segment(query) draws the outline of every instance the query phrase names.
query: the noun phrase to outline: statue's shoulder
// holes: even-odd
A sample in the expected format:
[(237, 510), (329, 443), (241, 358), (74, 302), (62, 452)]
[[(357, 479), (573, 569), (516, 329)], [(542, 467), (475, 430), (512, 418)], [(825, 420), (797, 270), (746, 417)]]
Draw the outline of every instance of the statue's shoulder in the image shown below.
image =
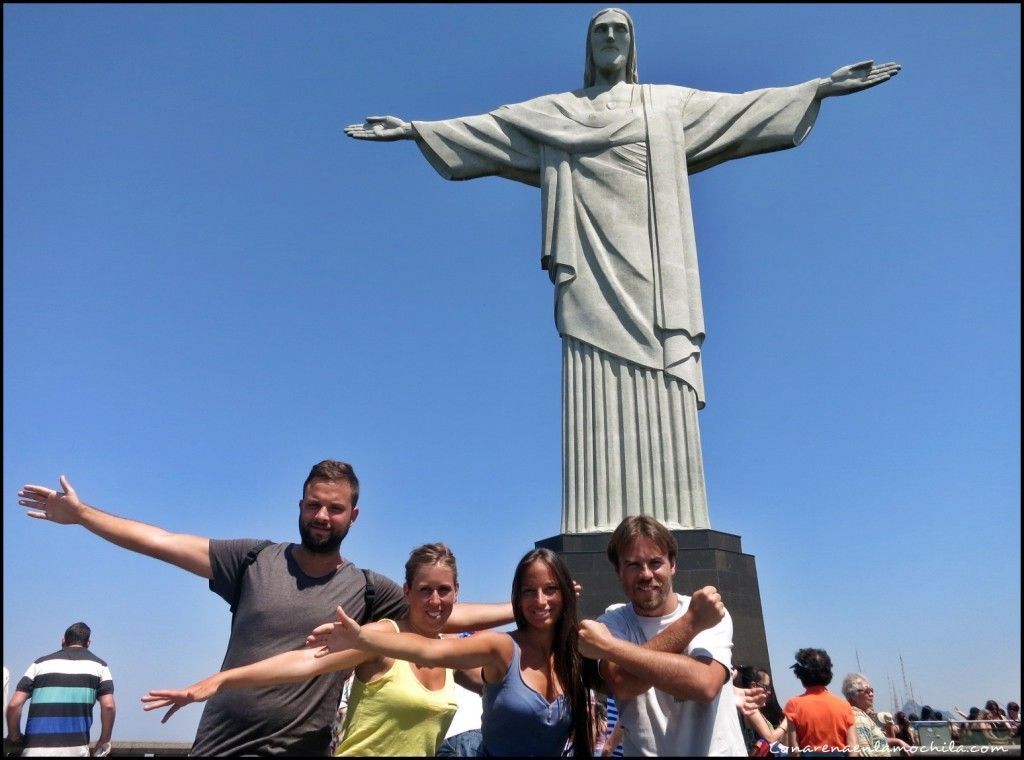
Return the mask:
[(671, 84), (652, 84), (650, 86), (654, 95), (662, 99), (684, 101), (699, 90), (684, 86)]
[[(650, 91), (652, 96), (660, 100), (685, 100), (697, 90), (689, 87), (671, 84), (636, 83), (633, 87)], [(583, 88), (566, 94), (571, 96), (575, 99), (592, 98), (596, 88)]]
[(525, 101), (503, 105), (500, 109), (527, 109), (535, 111), (544, 111), (553, 109), (559, 106), (564, 106), (569, 105), (578, 101), (584, 97), (584, 89), (579, 91), (559, 93), (539, 96)]
[(673, 84), (651, 84), (650, 86), (654, 91), (659, 92), (670, 93), (674, 92), (688, 94), (694, 91), (693, 89), (685, 86)]
[(702, 102), (701, 97), (710, 94), (698, 89), (679, 85), (663, 84), (659, 85), (651, 85), (651, 99), (653, 106), (667, 112), (685, 112), (689, 106)]
[[(589, 102), (593, 100), (598, 88), (592, 87), (539, 96), (525, 101), (503, 105), (494, 112), (509, 111), (528, 111), (534, 113), (546, 113), (552, 115), (562, 115), (575, 112), (583, 105), (585, 110), (589, 110)], [(669, 106), (682, 105), (694, 93), (698, 91), (691, 88), (668, 84), (642, 85), (638, 84), (634, 87), (649, 87), (655, 102)]]

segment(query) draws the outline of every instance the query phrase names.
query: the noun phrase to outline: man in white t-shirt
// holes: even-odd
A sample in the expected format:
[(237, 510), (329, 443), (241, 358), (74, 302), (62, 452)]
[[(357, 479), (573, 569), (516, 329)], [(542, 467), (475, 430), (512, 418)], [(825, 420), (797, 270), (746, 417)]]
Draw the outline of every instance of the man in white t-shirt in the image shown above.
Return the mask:
[(602, 679), (619, 704), (620, 719), (625, 729), (623, 743), (625, 756), (745, 756), (746, 752), (737, 716), (734, 694), (729, 679), (732, 664), (733, 624), (716, 590), (708, 585), (690, 597), (676, 594), (673, 589), (677, 543), (670, 532), (650, 516), (631, 516), (621, 522), (610, 539), (608, 553), (631, 604), (612, 605), (598, 621), (582, 621), (580, 633), (581, 653), (599, 661)]

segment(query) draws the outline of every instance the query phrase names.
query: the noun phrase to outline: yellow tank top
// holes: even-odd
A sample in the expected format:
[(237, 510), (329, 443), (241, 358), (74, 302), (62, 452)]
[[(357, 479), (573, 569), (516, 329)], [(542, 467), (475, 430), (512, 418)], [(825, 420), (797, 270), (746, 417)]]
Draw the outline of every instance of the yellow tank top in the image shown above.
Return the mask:
[[(335, 756), (435, 756), (457, 710), (452, 669), (446, 669), (444, 687), (438, 691), (430, 691), (421, 684), (406, 661), (395, 660), (391, 668), (376, 680), (365, 683), (354, 677), (349, 703), (344, 738), (336, 749)], [(398, 632), (395, 621), (387, 620)]]

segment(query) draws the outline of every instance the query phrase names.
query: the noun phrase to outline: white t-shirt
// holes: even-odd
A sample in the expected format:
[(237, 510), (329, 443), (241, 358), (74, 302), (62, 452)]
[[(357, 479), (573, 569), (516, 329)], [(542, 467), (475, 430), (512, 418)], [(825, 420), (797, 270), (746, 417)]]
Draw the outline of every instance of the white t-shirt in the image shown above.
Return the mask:
[(457, 683), (455, 689), (455, 698), (458, 705), (458, 709), (444, 738), (451, 737), (469, 730), (480, 729), (482, 721), (482, 700), (480, 695), (466, 689)]
[[(620, 719), (625, 729), (623, 743), (625, 756), (743, 756), (747, 754), (738, 719), (733, 691), (727, 680), (711, 703), (677, 699), (668, 693), (652, 688), (635, 698), (619, 702)], [(690, 597), (676, 594), (679, 602), (675, 611), (663, 617), (643, 617), (636, 614), (631, 605), (619, 604), (610, 606), (599, 620), (618, 638), (642, 645), (684, 614), (690, 604)], [(709, 657), (725, 666), (727, 674), (732, 668), (733, 627), (730, 615), (726, 612), (725, 617), (715, 626), (697, 635), (685, 650), (685, 655)]]

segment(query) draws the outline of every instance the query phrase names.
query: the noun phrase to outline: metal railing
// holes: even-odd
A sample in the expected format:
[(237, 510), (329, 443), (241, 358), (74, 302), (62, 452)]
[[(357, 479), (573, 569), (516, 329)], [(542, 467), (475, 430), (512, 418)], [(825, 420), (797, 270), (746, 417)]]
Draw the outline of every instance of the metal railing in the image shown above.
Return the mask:
[(912, 725), (916, 734), (916, 754), (925, 755), (959, 753), (973, 751), (987, 752), (1004, 756), (1020, 756), (1021, 742), (1018, 728), (1014, 728), (1000, 721), (915, 721)]
[(109, 757), (186, 757), (193, 743), (189, 742), (126, 741), (116, 741), (111, 741), (111, 752)]

